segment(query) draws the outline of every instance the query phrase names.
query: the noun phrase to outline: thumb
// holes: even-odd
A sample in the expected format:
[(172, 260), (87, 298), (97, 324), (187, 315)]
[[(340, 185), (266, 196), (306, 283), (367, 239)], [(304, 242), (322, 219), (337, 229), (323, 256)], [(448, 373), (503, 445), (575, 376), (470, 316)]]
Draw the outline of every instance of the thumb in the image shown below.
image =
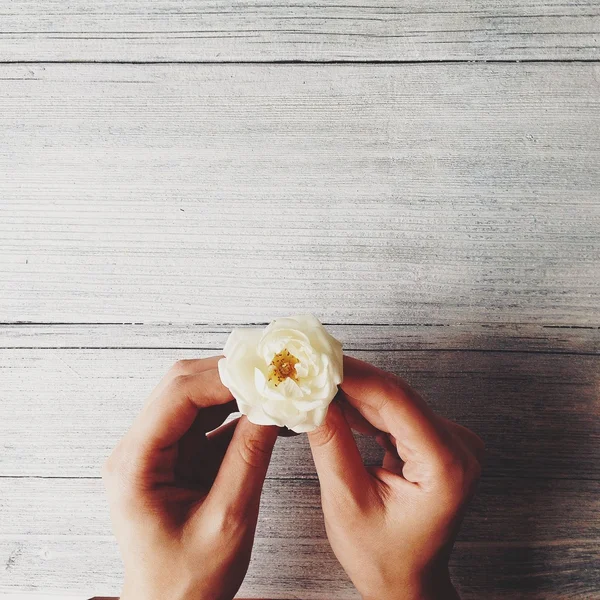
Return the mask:
[(329, 407), (323, 424), (318, 428), (307, 434), (320, 483), (323, 494), (347, 495), (349, 493), (356, 501), (360, 502), (371, 489), (371, 478), (364, 465), (351, 430), (339, 405), (334, 401)]
[(247, 417), (242, 416), (236, 426), (235, 432), (223, 459), (216, 478), (207, 498), (207, 502), (213, 502), (218, 506), (225, 506), (240, 514), (246, 515), (258, 510), (263, 485), (274, 445), (277, 439), (279, 428), (275, 426), (264, 426), (256, 425), (248, 421)]

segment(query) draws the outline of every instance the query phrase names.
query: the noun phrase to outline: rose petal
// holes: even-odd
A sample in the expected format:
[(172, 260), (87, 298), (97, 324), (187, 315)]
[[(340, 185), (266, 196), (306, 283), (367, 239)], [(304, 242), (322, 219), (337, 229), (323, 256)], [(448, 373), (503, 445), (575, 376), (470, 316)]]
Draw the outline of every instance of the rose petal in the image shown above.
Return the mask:
[(228, 355), (218, 362), (219, 373), (222, 381), (235, 397), (243, 413), (242, 406), (255, 405), (260, 404), (261, 398), (254, 384), (254, 368), (262, 363), (256, 354), (254, 342), (259, 338), (260, 331), (245, 329), (237, 331), (233, 341), (237, 340), (237, 345), (226, 343)]
[(227, 368), (227, 358), (221, 358), (217, 364), (217, 368), (221, 382), (225, 387), (229, 387), (230, 383)]
[(313, 422), (314, 422), (316, 426), (321, 426), (325, 418), (329, 404), (326, 407), (315, 409), (312, 414)]
[(286, 426), (283, 424), (283, 420), (268, 414), (266, 414), (260, 406), (252, 406), (246, 415), (249, 421), (257, 425), (275, 425), (281, 427)]
[(318, 427), (315, 424), (311, 423), (302, 423), (290, 428), (291, 429), (296, 433), (307, 433), (312, 431)]
[(267, 384), (267, 380), (265, 375), (261, 369), (255, 366), (254, 373), (254, 378), (255, 386), (259, 394), (264, 395)]
[(290, 402), (286, 401), (278, 403), (272, 400), (268, 400), (263, 406), (264, 411), (269, 416), (284, 423), (286, 427), (290, 428), (303, 421), (306, 419), (306, 413), (298, 411)]
[(326, 385), (329, 376), (329, 372), (327, 368), (323, 367), (317, 375), (312, 379), (311, 383), (311, 387), (315, 387), (320, 388)]
[(297, 410), (307, 412), (318, 408), (323, 405), (323, 399), (319, 398), (313, 400), (295, 399), (292, 402)]
[(285, 380), (278, 385), (279, 391), (287, 398), (300, 398), (304, 397), (302, 390), (294, 380), (290, 378), (286, 378)]
[(256, 347), (262, 335), (262, 330), (255, 328), (237, 328), (232, 330), (226, 342), (223, 352), (224, 356), (229, 357), (237, 346), (244, 345), (251, 347)]
[(313, 326), (312, 324), (307, 327), (303, 319), (297, 317), (275, 318), (264, 330), (264, 336), (268, 336), (275, 332), (279, 335), (287, 335), (291, 332), (293, 332), (292, 337), (298, 337), (299, 339), (303, 339), (310, 344), (309, 338), (307, 334), (307, 329)]
[(307, 419), (305, 413), (299, 412), (297, 410), (295, 415), (286, 416), (285, 420), (287, 428), (291, 429), (302, 423)]
[(289, 340), (286, 338), (276, 338), (271, 340), (262, 341), (257, 348), (257, 353), (264, 360), (265, 364), (269, 364), (272, 360), (274, 356), (282, 351), (286, 346)]
[(311, 330), (309, 334), (312, 346), (317, 350), (331, 357), (331, 361), (333, 364), (333, 372), (336, 385), (342, 382), (343, 364), (343, 357), (342, 344), (335, 338), (323, 327), (318, 327)]
[(303, 360), (302, 360), (295, 365), (296, 374), (299, 380), (307, 376), (309, 371), (308, 366)]

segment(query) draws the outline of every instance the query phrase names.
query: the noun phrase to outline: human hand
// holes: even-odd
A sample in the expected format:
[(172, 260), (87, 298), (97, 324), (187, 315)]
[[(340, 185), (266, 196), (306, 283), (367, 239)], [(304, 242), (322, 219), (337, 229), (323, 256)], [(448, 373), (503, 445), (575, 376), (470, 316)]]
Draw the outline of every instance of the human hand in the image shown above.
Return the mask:
[[(354, 358), (344, 357), (344, 380), (342, 384), (341, 401), (332, 403), (323, 425), (308, 435), (320, 483), (326, 530), (333, 551), (364, 600), (448, 600), (459, 598), (448, 577), (448, 560), (466, 505), (472, 495), (481, 470), (483, 442), (471, 431), (436, 415), (418, 394), (400, 378)], [(378, 442), (386, 448), (382, 468), (365, 468), (349, 426), (365, 433), (378, 436)]]
[(217, 369), (218, 356), (206, 359), (179, 361), (153, 391), (131, 428), (119, 443), (104, 465), (103, 476), (108, 493), (114, 532), (118, 540), (125, 567), (125, 581), (121, 599), (219, 600), (234, 598), (248, 568), (257, 520), (260, 496), (271, 453), (277, 437), (278, 428), (253, 425), (245, 417), (220, 427), (226, 417), (237, 409), (229, 390), (221, 384)]

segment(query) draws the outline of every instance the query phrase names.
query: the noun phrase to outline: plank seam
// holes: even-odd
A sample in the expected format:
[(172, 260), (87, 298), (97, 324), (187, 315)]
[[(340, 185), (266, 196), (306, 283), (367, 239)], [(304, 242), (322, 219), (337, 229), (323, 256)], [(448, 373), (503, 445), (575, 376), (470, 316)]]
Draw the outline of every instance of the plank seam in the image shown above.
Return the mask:
[[(576, 356), (599, 356), (600, 352), (590, 352), (540, 350), (521, 350), (499, 349), (473, 348), (375, 348), (347, 347), (346, 349), (350, 351), (363, 352), (401, 352), (405, 353), (416, 352), (464, 352), (475, 353), (516, 354), (561, 355)], [(195, 347), (187, 346), (183, 347), (165, 346), (0, 346), (0, 350), (161, 350), (202, 351), (219, 351), (218, 347)]]
[(600, 63), (600, 57), (596, 58), (560, 59), (543, 59), (452, 59), (448, 60), (442, 59), (406, 60), (369, 59), (311, 60), (294, 59), (270, 60), (174, 60), (157, 61), (129, 60), (51, 60), (0, 60), (0, 65), (57, 64), (83, 64), (87, 65), (100, 64), (131, 65), (291, 65), (321, 66), (326, 65), (348, 65), (359, 64), (370, 65), (374, 64), (381, 65), (459, 64), (524, 64), (531, 63), (535, 64), (550, 63)]
[[(450, 323), (429, 323), (425, 322), (405, 323), (350, 323), (321, 321), (325, 326), (348, 327), (404, 327), (408, 328), (415, 327), (444, 327), (451, 328), (455, 327), (474, 326), (495, 328), (510, 327), (535, 327), (543, 329), (566, 329), (589, 330), (600, 330), (600, 325), (558, 325), (523, 322), (472, 322)], [(268, 326), (268, 322), (186, 322), (180, 323), (172, 322), (70, 322), (50, 321), (46, 322), (30, 321), (0, 321), (0, 327), (17, 326), (29, 327), (40, 326), (138, 326), (161, 327), (190, 327), (194, 326), (217, 327), (235, 327)]]

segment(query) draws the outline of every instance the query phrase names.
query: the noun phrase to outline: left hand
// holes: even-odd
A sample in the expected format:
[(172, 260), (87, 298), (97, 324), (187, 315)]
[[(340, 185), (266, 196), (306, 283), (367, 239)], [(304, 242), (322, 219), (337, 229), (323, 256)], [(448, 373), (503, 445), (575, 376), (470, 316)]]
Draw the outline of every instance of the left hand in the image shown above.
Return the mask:
[(278, 428), (253, 425), (244, 417), (219, 428), (227, 416), (237, 409), (229, 390), (222, 385), (217, 370), (219, 356), (201, 360), (178, 361), (154, 390), (129, 431), (119, 443), (104, 465), (103, 476), (108, 494), (114, 531), (120, 546), (125, 568), (125, 581), (121, 599), (221, 600), (233, 598), (240, 586), (248, 568), (258, 515), (260, 497), (272, 450), (278, 434)]

